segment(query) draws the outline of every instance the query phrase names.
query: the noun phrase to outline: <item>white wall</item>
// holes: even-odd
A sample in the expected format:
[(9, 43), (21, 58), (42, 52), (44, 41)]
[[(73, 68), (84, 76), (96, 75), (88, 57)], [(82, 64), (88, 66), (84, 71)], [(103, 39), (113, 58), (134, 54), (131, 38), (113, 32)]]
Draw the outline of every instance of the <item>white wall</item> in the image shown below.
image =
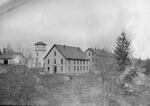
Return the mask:
[[(75, 60), (76, 62), (76, 64), (74, 64), (74, 60), (70, 60), (70, 64), (69, 65), (69, 60), (66, 60), (62, 55), (57, 49), (57, 48), (54, 47), (51, 52), (50, 52), (45, 60), (44, 59), (45, 65), (45, 71), (49, 73), (54, 73), (54, 65), (58, 66), (57, 67), (57, 73), (66, 73), (70, 74), (75, 73), (82, 73), (89, 72), (89, 61), (87, 62), (84, 63), (86, 64), (83, 64), (83, 59), (81, 64), (79, 60), (79, 64), (77, 64), (77, 60)], [(62, 64), (61, 65), (61, 60), (62, 58), (64, 63)], [(56, 59), (56, 64), (54, 64), (54, 59)], [(54, 52), (56, 52), (56, 56), (54, 56)], [(48, 63), (48, 58), (50, 61), (49, 65)], [(63, 66), (63, 70), (61, 70), (61, 66)], [(76, 69), (75, 71), (74, 69), (74, 65)], [(77, 67), (79, 67), (79, 70), (77, 70)], [(83, 67), (85, 67), (85, 70), (83, 70)], [(69, 71), (69, 67), (70, 65), (70, 69)], [(49, 70), (48, 72), (48, 68), (49, 66)], [(81, 68), (82, 66), (82, 70)]]
[[(34, 59), (34, 65), (32, 66), (37, 67), (44, 67), (44, 63), (43, 59), (46, 54), (46, 47), (43, 45), (37, 45), (35, 46)], [(37, 62), (37, 60), (38, 60), (38, 61)]]
[[(45, 71), (49, 73), (54, 73), (54, 65), (58, 66), (57, 67), (57, 73), (65, 73), (66, 72), (65, 68), (66, 60), (65, 59), (55, 47), (54, 47), (50, 53), (48, 55), (44, 61), (45, 63)], [(54, 64), (54, 59), (56, 59), (56, 64)], [(61, 64), (61, 59), (63, 59), (63, 64)], [(54, 52), (56, 52), (56, 56), (54, 56)], [(50, 61), (48, 65), (48, 58)], [(61, 70), (61, 65), (63, 68), (63, 70)], [(49, 71), (48, 69), (49, 66)]]

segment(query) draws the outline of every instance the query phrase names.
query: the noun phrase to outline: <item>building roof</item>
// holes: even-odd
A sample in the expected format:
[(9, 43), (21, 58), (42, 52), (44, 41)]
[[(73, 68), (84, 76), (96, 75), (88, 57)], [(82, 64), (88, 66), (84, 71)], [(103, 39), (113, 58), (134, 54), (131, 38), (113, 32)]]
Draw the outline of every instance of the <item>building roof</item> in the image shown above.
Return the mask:
[(60, 53), (65, 57), (63, 58), (70, 59), (75, 59), (84, 60), (88, 60), (88, 59), (86, 55), (81, 49), (82, 48), (69, 46), (64, 45), (60, 45), (54, 44), (53, 46), (49, 51), (44, 58), (45, 59), (54, 47), (56, 47)]
[(22, 53), (5, 53), (1, 55), (0, 54), (0, 59), (12, 59), (17, 55), (22, 55), (24, 57)]
[(97, 49), (89, 48), (85, 51), (89, 50), (96, 54), (97, 56), (108, 57), (112, 57), (112, 54), (107, 52), (106, 50), (102, 49)]
[(46, 45), (44, 42), (40, 41), (36, 43), (34, 44), (36, 45)]

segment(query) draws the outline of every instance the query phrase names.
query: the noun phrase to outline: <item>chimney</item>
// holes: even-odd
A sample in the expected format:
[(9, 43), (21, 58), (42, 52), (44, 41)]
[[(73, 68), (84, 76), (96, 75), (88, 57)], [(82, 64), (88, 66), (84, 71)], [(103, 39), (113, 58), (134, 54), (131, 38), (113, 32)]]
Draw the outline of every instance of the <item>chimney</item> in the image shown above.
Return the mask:
[(64, 45), (64, 50), (66, 47), (66, 45)]

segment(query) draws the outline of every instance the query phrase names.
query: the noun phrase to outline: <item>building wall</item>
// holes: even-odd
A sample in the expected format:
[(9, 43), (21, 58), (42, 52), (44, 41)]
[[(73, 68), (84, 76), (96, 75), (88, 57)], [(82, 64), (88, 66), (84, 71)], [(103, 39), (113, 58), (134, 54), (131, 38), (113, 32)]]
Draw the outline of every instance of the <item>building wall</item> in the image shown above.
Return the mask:
[[(82, 62), (78, 60), (78, 63), (77, 60), (72, 60), (74, 59), (68, 60), (66, 60), (62, 55), (57, 49), (57, 48), (54, 47), (45, 60), (44, 59), (45, 65), (45, 71), (48, 73), (54, 73), (54, 66), (57, 66), (57, 72), (55, 73), (65, 73), (69, 74), (78, 73), (82, 73), (89, 72), (89, 63), (88, 61), (83, 64), (84, 63), (82, 59)], [(56, 59), (56, 64), (54, 64), (54, 59)], [(63, 59), (63, 64), (61, 63), (61, 59)], [(56, 52), (56, 56), (54, 56), (54, 52)], [(49, 60), (49, 64), (48, 62)], [(63, 70), (62, 68), (63, 66)], [(83, 69), (84, 67), (84, 71)]]
[(105, 56), (99, 56), (94, 53), (93, 54), (91, 50), (87, 50), (86, 53), (87, 56), (90, 60), (90, 64), (89, 62), (90, 66), (89, 64), (90, 68), (90, 71), (97, 71), (103, 69), (104, 69), (108, 62), (109, 63), (111, 61), (113, 61), (113, 58), (112, 58), (108, 56), (109, 57)]
[[(45, 65), (45, 71), (48, 73), (54, 73), (54, 66), (57, 66), (57, 72), (56, 73), (60, 73), (65, 73), (66, 70), (65, 69), (66, 60), (65, 59), (55, 47), (54, 47), (50, 53), (49, 53), (47, 57), (44, 61)], [(61, 64), (61, 59), (63, 59), (63, 64)], [(54, 52), (56, 52), (56, 56), (54, 56)], [(55, 58), (56, 60), (56, 65), (54, 62)], [(49, 60), (49, 64), (48, 62)], [(64, 69), (61, 69), (62, 68)]]
[(44, 67), (44, 63), (43, 59), (46, 53), (46, 47), (43, 45), (36, 45), (35, 48), (34, 59), (34, 63), (33, 67)]
[[(89, 72), (89, 61), (81, 60), (73, 59), (75, 60), (66, 60), (67, 65), (66, 63), (66, 69), (67, 73), (71, 73), (69, 74), (76, 73), (84, 73)], [(70, 61), (70, 62), (69, 63), (69, 61)]]
[(89, 66), (91, 72), (93, 70), (98, 70), (99, 65), (98, 67), (99, 63), (98, 65), (98, 56), (96, 54), (89, 50), (88, 51), (87, 49), (86, 54), (90, 61), (89, 60), (89, 64), (90, 68)]

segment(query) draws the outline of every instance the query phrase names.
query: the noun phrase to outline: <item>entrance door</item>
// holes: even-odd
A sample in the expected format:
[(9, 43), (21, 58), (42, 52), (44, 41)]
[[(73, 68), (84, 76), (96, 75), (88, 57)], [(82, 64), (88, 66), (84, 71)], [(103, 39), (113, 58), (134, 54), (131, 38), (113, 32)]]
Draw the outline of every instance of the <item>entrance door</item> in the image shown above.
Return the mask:
[(8, 60), (4, 60), (4, 64), (8, 64)]
[(57, 73), (57, 66), (54, 66), (54, 73)]

